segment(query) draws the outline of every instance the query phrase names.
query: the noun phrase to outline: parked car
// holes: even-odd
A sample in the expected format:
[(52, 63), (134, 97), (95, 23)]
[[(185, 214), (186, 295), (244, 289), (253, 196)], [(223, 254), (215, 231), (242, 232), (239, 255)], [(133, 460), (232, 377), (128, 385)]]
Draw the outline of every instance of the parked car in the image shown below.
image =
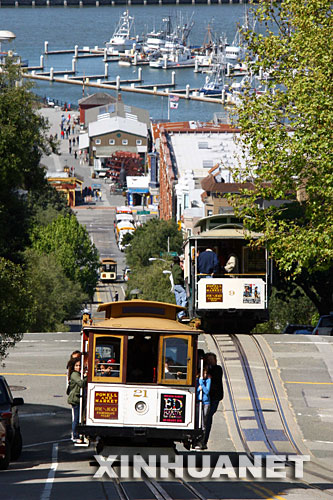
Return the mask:
[(22, 439), (19, 422), (18, 411), (17, 407), (24, 404), (23, 398), (13, 398), (9, 387), (6, 380), (3, 376), (0, 376), (0, 471), (8, 468), (10, 461), (14, 461), (18, 459), (22, 450)]
[(320, 317), (317, 324), (313, 330), (313, 334), (316, 335), (324, 335), (333, 336), (333, 313), (328, 314), (330, 315), (324, 315)]
[(285, 328), (282, 333), (285, 334), (312, 334), (313, 328), (313, 326), (311, 325), (291, 324), (287, 324)]

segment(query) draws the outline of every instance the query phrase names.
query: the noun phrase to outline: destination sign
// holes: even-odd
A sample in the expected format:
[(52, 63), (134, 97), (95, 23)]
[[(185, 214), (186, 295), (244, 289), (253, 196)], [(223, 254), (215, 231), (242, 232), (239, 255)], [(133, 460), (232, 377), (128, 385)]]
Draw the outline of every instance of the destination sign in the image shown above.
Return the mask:
[(206, 284), (206, 302), (223, 302), (223, 291), (222, 284)]
[(94, 419), (118, 419), (118, 392), (102, 391), (95, 391), (94, 412)]

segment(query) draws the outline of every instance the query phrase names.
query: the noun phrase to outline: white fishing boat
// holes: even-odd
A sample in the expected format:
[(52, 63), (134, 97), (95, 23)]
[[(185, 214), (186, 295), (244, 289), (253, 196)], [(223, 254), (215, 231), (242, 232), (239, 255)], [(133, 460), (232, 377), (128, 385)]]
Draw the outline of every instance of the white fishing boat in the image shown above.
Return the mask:
[(193, 19), (192, 21), (193, 13), (190, 20), (188, 23), (184, 23), (181, 16), (174, 28), (171, 16), (163, 17), (163, 28), (157, 31), (155, 29), (146, 35), (143, 47), (144, 52), (149, 53), (170, 53), (178, 49), (182, 49), (187, 45), (187, 41), (194, 24)]
[(193, 66), (195, 61), (190, 49), (184, 47), (182, 48), (174, 49), (173, 51), (164, 54), (160, 57), (149, 61), (149, 66), (153, 68), (161, 68), (166, 69)]
[(147, 53), (160, 51), (163, 46), (164, 48), (166, 41), (166, 35), (164, 31), (152, 31), (148, 33), (147, 32), (143, 46), (143, 51)]
[(244, 34), (249, 30), (253, 31), (255, 27), (255, 20), (249, 16), (249, 14), (246, 7), (244, 21), (242, 25), (237, 28), (236, 34), (232, 44), (225, 47), (225, 54), (226, 62), (234, 66), (242, 64), (246, 58), (247, 52), (247, 44), (245, 39)]
[(206, 80), (204, 85), (200, 88), (199, 93), (208, 96), (221, 95), (223, 90), (225, 89), (224, 72), (224, 67), (219, 64), (212, 66), (212, 71), (210, 76), (206, 76)]
[(120, 52), (124, 52), (133, 48), (133, 45), (139, 43), (138, 37), (133, 36), (134, 22), (134, 17), (129, 15), (128, 9), (120, 16), (119, 21), (115, 30), (109, 42), (106, 42), (106, 46), (108, 54), (117, 54)]

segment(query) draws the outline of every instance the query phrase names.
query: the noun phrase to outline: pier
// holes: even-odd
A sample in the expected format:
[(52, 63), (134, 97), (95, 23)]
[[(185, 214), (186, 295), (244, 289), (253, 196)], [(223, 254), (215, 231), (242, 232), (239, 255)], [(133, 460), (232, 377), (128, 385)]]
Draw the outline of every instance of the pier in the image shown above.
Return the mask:
[(236, 4), (248, 3), (248, 0), (170, 0), (133, 0), (108, 0), (0, 0), (0, 7), (33, 7), (77, 7), (81, 8), (86, 7), (94, 7), (107, 6), (111, 7), (118, 6), (125, 6), (130, 7), (132, 4), (135, 5), (149, 6), (154, 5), (158, 6), (165, 5), (184, 5), (182, 4), (190, 5), (209, 5)]
[[(122, 86), (120, 82), (120, 77), (118, 76), (116, 80), (116, 85), (114, 85), (98, 82), (93, 82), (88, 79), (90, 78), (84, 78), (80, 80), (76, 79), (45, 76), (39, 74), (23, 72), (22, 77), (28, 79), (53, 82), (74, 85), (78, 85), (83, 87), (90, 87), (107, 90), (114, 90), (118, 92), (126, 92), (163, 97), (168, 97), (172, 94), (177, 95), (181, 99), (225, 105), (225, 101), (224, 96), (217, 98), (208, 97), (201, 95), (197, 95), (197, 89), (192, 89), (191, 91), (190, 85), (187, 85), (185, 91), (174, 91), (170, 93), (168, 89), (164, 91), (160, 90), (155, 86), (151, 89), (141, 88), (133, 86)], [(186, 93), (179, 93), (184, 92)]]

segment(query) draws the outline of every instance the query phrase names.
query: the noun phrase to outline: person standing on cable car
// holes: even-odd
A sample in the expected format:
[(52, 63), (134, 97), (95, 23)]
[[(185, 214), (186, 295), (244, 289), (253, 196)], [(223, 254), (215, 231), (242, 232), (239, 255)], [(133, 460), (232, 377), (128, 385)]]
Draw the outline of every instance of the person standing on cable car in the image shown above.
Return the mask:
[(203, 443), (206, 448), (208, 442), (212, 424), (213, 417), (216, 412), (218, 408), (219, 403), (223, 398), (224, 393), (223, 388), (223, 371), (221, 366), (217, 364), (217, 359), (215, 353), (206, 353), (204, 360), (204, 364), (207, 365), (207, 372), (211, 379), (210, 391), (209, 395), (210, 397), (210, 408), (206, 420), (206, 425), (204, 438)]
[(79, 435), (77, 431), (77, 427), (79, 423), (80, 399), (80, 390), (86, 386), (87, 380), (86, 376), (82, 379), (80, 374), (81, 370), (81, 359), (74, 359), (69, 362), (69, 391), (68, 402), (72, 407), (72, 439), (74, 443), (78, 444), (82, 444), (84, 442), (79, 439)]

